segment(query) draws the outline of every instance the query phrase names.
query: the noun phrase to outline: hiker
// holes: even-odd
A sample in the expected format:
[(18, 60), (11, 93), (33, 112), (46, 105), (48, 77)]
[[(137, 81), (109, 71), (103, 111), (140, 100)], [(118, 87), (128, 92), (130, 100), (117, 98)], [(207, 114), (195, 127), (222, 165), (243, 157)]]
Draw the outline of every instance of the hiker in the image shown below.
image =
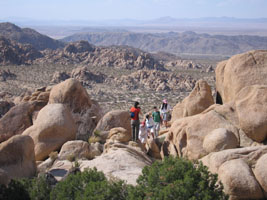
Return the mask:
[(170, 115), (171, 108), (166, 99), (164, 99), (160, 109), (161, 116), (162, 115), (163, 124), (167, 129), (167, 122)]
[(144, 148), (147, 140), (147, 132), (145, 124), (145, 121), (142, 121), (140, 125), (139, 134), (139, 138), (140, 142), (143, 144)]
[(154, 132), (156, 138), (159, 134), (160, 126), (161, 121), (162, 121), (160, 113), (157, 107), (155, 106), (154, 105), (154, 110), (152, 114), (152, 116), (154, 123), (154, 127), (152, 128), (154, 128), (153, 132)]
[(139, 106), (139, 102), (135, 102), (133, 107), (130, 109), (131, 121), (132, 133), (132, 137), (133, 141), (137, 141), (139, 132), (140, 121), (139, 120), (139, 114), (141, 114), (141, 108)]
[(154, 123), (153, 119), (150, 114), (147, 114), (146, 117), (145, 121), (146, 125), (147, 133), (150, 138), (151, 134), (154, 139), (153, 128), (154, 130)]

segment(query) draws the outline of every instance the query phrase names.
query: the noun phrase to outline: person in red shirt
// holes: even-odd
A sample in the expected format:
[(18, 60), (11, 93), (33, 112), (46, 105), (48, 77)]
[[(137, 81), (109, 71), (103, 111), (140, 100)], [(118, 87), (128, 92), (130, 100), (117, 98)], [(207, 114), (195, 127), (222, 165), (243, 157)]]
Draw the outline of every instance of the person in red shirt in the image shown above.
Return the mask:
[(131, 121), (132, 133), (132, 137), (133, 141), (137, 141), (139, 132), (140, 121), (139, 118), (139, 114), (141, 114), (141, 108), (139, 106), (139, 102), (135, 102), (133, 107), (130, 109), (131, 117)]

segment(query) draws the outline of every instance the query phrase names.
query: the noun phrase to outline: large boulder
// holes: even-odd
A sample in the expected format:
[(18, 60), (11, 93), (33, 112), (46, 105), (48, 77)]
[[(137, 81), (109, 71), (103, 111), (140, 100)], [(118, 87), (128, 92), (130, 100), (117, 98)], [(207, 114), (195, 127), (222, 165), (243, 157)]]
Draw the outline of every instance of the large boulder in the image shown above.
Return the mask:
[[(169, 132), (169, 136), (165, 138), (165, 141), (162, 148), (166, 148), (167, 143), (171, 149), (163, 151), (168, 152), (173, 152), (175, 156), (186, 157), (191, 160), (195, 160), (201, 158), (209, 153), (203, 147), (203, 142), (206, 136), (216, 129), (223, 128), (232, 133), (239, 139), (239, 134), (238, 129), (234, 126), (221, 115), (213, 110), (209, 110), (211, 111), (207, 112), (193, 116), (179, 119), (173, 122)], [(231, 141), (224, 141), (223, 139), (222, 144), (217, 145), (222, 149), (230, 145)], [(167, 154), (163, 152), (164, 156)], [(238, 145), (239, 141), (238, 139)]]
[(261, 188), (253, 174), (252, 170), (250, 168), (244, 160), (240, 159), (234, 159), (224, 163), (219, 169), (218, 174), (219, 172), (219, 178), (223, 184), (224, 186), (224, 190), (227, 194), (231, 196), (232, 199), (261, 199), (264, 197)]
[(58, 103), (64, 104), (64, 105), (68, 106), (73, 116), (78, 127), (78, 131), (76, 135), (76, 139), (86, 140), (90, 137), (98, 122), (103, 116), (102, 111), (99, 105), (96, 101), (91, 100), (91, 99), (87, 92), (85, 88), (83, 88), (81, 84), (78, 80), (70, 78), (60, 83), (53, 87), (50, 93), (49, 100), (49, 104)]
[(35, 147), (35, 152), (36, 160), (40, 161), (45, 159), (51, 152), (57, 150), (66, 142), (70, 140), (74, 140), (76, 136), (77, 127), (73, 118), (68, 108), (62, 104), (49, 104), (43, 108), (39, 113), (35, 122), (33, 126), (30, 127), (23, 132), (23, 135), (28, 135), (32, 137), (34, 141)]
[(74, 79), (71, 78), (71, 79), (64, 80), (66, 81), (60, 83), (53, 87), (50, 93), (49, 102), (51, 104), (58, 103), (65, 104), (69, 107), (72, 112), (76, 113), (80, 113), (85, 110), (86, 110), (91, 107), (92, 103), (92, 102), (87, 92), (82, 86), (78, 80)]
[(131, 139), (131, 133), (124, 128), (120, 127), (116, 127), (118, 128), (112, 128), (109, 132), (109, 134), (107, 138), (109, 141), (118, 142), (129, 142)]
[[(226, 193), (230, 195), (231, 199), (258, 199), (263, 198), (263, 190), (266, 194), (266, 187), (264, 180), (266, 172), (266, 162), (267, 148), (266, 144), (261, 146), (251, 147), (232, 149), (225, 150), (218, 152), (214, 152), (209, 154), (201, 159), (204, 165), (208, 167), (210, 172), (217, 173), (224, 186)], [(255, 163), (256, 164), (255, 171), (254, 169)]]
[(254, 85), (252, 86), (244, 87), (235, 98), (236, 110), (238, 115), (239, 121), (239, 125), (240, 127), (248, 137), (258, 142), (262, 142), (266, 139), (267, 135), (267, 85)]
[(199, 80), (196, 84), (193, 90), (189, 95), (189, 96), (185, 98), (182, 102), (177, 104), (173, 109), (172, 116), (172, 121), (181, 118), (198, 114), (202, 112), (208, 108), (210, 106), (214, 104), (214, 101), (212, 95), (211, 89), (207, 82), (203, 80)]
[(84, 141), (78, 140), (74, 141), (69, 141), (64, 144), (61, 148), (59, 155), (58, 154), (59, 159), (64, 160), (68, 160), (72, 161), (78, 159), (88, 159), (90, 155), (90, 147), (89, 143)]
[(103, 117), (98, 123), (96, 127), (94, 132), (98, 132), (103, 139), (104, 140), (107, 138), (108, 134), (105, 134), (113, 128), (120, 127), (121, 127), (127, 130), (127, 134), (131, 135), (130, 115), (128, 111), (118, 110), (113, 110), (104, 115)]
[(36, 167), (34, 151), (34, 143), (31, 137), (27, 136), (18, 135), (14, 136), (8, 140), (0, 144), (0, 168), (7, 173), (8, 177), (12, 179), (15, 178), (29, 177), (33, 177), (35, 175), (36, 171)]
[(31, 126), (32, 124), (32, 118), (34, 111), (39, 110), (44, 106), (42, 105), (41, 105), (37, 102), (26, 102), (15, 106), (10, 109), (0, 120), (0, 142), (2, 142), (6, 140), (15, 135), (22, 134), (24, 130)]
[(228, 61), (224, 61), (218, 64), (216, 71), (216, 87), (217, 91), (221, 97), (224, 104), (225, 103), (234, 100), (239, 91), (244, 87), (253, 85), (258, 84), (263, 85), (267, 85), (267, 50), (256, 50), (241, 54), (231, 57)]
[(205, 151), (209, 153), (214, 152), (220, 151), (226, 149), (231, 149), (236, 148), (239, 146), (239, 142), (237, 136), (232, 132), (224, 128), (217, 128), (219, 129), (214, 129), (212, 132), (205, 136), (203, 143), (203, 147)]
[(266, 196), (265, 196), (267, 199), (267, 169), (266, 165), (267, 161), (267, 153), (265, 154), (258, 159), (257, 163), (256, 163), (254, 172), (255, 176), (257, 179), (259, 183), (263, 189), (265, 193)]
[(109, 144), (109, 147), (105, 153), (101, 155), (90, 161), (80, 161), (79, 163), (82, 172), (87, 168), (92, 168), (96, 167), (98, 171), (103, 171), (105, 175), (109, 178), (117, 178), (125, 181), (129, 184), (136, 184), (137, 178), (141, 175), (143, 167), (153, 164), (151, 160), (144, 152), (140, 151), (133, 147), (119, 143)]

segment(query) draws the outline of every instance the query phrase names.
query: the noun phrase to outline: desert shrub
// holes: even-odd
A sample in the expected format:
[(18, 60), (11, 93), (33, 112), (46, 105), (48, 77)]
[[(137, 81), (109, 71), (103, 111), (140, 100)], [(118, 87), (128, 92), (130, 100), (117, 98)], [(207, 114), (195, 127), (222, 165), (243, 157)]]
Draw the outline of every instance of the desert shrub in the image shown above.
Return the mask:
[(1, 185), (0, 188), (0, 199), (13, 200), (25, 200), (29, 199), (34, 200), (45, 200), (49, 199), (49, 195), (51, 190), (51, 186), (47, 183), (44, 176), (39, 177), (31, 179), (23, 179), (11, 180), (11, 181), (8, 185), (8, 186)]
[(101, 138), (98, 136), (91, 136), (88, 140), (88, 141), (90, 144), (98, 142), (101, 142)]
[(128, 199), (157, 199), (161, 200), (166, 199), (189, 200), (202, 200), (225, 199), (229, 198), (223, 193), (223, 187), (221, 183), (217, 183), (217, 175), (214, 175), (208, 172), (207, 168), (200, 164), (196, 166), (192, 162), (182, 159), (171, 158), (165, 158), (164, 161), (156, 161), (152, 166), (143, 168), (142, 174), (137, 181), (138, 185), (135, 187), (130, 187)]
[(15, 180), (11, 180), (11, 182), (7, 185), (9, 186), (4, 185), (0, 185), (0, 199), (3, 200), (15, 200), (13, 199), (20, 200), (26, 200), (30, 199), (30, 197), (26, 188), (21, 182)]
[(123, 182), (110, 182), (106, 179), (105, 175), (101, 172), (99, 172), (95, 169), (89, 169), (87, 171), (69, 175), (65, 180), (57, 184), (55, 188), (51, 191), (50, 199), (56, 200), (75, 199), (83, 200), (90, 199), (94, 200), (116, 199), (120, 200), (121, 199), (125, 199), (124, 196), (126, 196), (126, 190)]

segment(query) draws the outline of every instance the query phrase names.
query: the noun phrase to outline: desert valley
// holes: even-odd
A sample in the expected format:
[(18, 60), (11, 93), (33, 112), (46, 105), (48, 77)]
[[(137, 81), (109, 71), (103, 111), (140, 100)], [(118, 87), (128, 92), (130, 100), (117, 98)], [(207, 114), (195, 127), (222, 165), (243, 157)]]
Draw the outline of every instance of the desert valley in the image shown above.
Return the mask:
[[(87, 28), (76, 30), (70, 26), (59, 33), (59, 27), (46, 27), (36, 26), (36, 30), (4, 21), (0, 26), (0, 195), (0, 199), (23, 199), (17, 188), (20, 182), (11, 182), (25, 177), (38, 187), (32, 188), (27, 185), (28, 199), (226, 199), (238, 200), (247, 199), (267, 199), (267, 37), (264, 29), (256, 29), (262, 34), (216, 34), (199, 31), (166, 31), (164, 25), (161, 31), (143, 29), (139, 27)], [(132, 141), (130, 109), (137, 100), (142, 110), (141, 121), (147, 113), (153, 112), (153, 106), (160, 107), (164, 98), (172, 108), (170, 119), (166, 128), (162, 126), (158, 137), (149, 137), (144, 145), (139, 141)], [(169, 184), (166, 173), (175, 168), (170, 165), (164, 173), (160, 171), (148, 178), (145, 173), (149, 174), (149, 165), (153, 170), (161, 168), (159, 162), (172, 162), (168, 157), (178, 158), (190, 162), (193, 170), (201, 170), (201, 163), (208, 168), (198, 176), (202, 177), (207, 173), (217, 174), (220, 183), (212, 182), (213, 178), (207, 178), (207, 185), (189, 185), (199, 189), (190, 197), (181, 190), (174, 188), (186, 187), (187, 182), (174, 182)], [(75, 175), (94, 168), (104, 173), (102, 179), (107, 185), (96, 185), (94, 189), (87, 188), (87, 183), (93, 180), (94, 174), (85, 180), (82, 176), (72, 183), (70, 177)], [(91, 196), (100, 187), (113, 188), (98, 192), (104, 196)], [(68, 193), (72, 184), (78, 184), (80, 189)], [(184, 180), (194, 183), (194, 178), (185, 176)], [(56, 39), (44, 34), (61, 35)], [(212, 186), (213, 193), (203, 193)], [(148, 187), (161, 188), (159, 193)], [(45, 177), (42, 184), (38, 181), (41, 176)], [(38, 197), (38, 193), (48, 195), (43, 197)], [(176, 170), (171, 177), (178, 176)], [(113, 183), (120, 189), (114, 190)]]

